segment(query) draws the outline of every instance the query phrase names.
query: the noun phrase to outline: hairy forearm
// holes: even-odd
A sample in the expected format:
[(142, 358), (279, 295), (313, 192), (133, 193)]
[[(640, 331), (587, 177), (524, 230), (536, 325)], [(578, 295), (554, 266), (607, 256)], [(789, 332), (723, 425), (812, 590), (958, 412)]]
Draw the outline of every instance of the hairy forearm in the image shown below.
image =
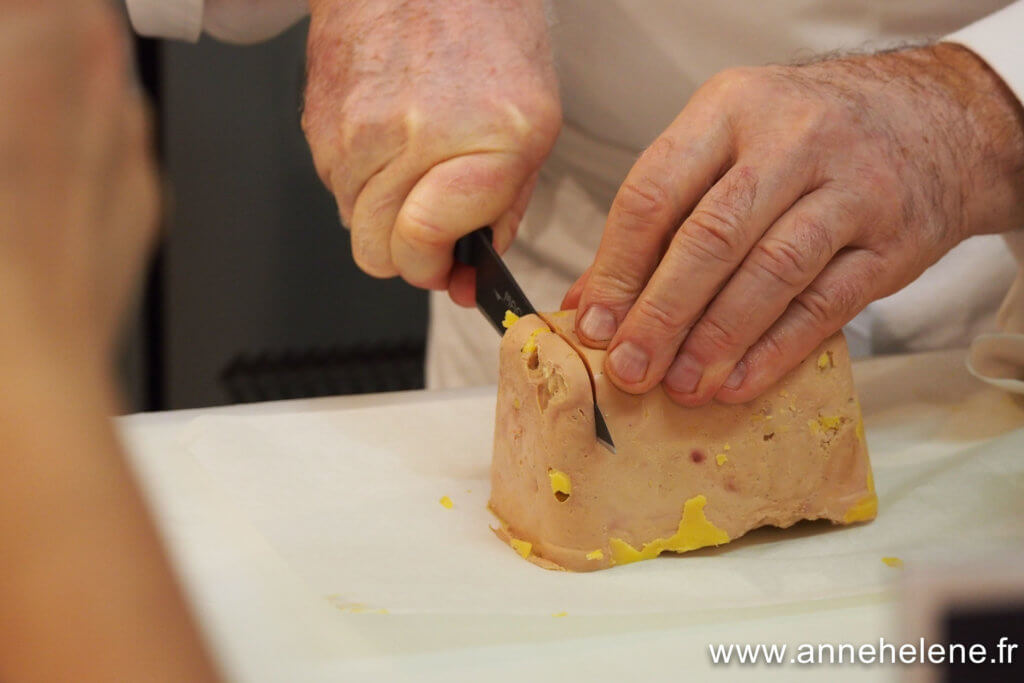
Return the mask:
[(1024, 226), (1024, 108), (998, 75), (991, 70), (983, 60), (966, 48), (953, 44), (940, 43), (930, 48), (932, 59), (946, 67), (941, 73), (945, 84), (961, 110), (969, 128), (969, 137), (963, 142), (970, 145), (973, 153), (964, 157), (968, 160), (963, 169), (967, 190), (966, 204), (969, 234), (1002, 232)]
[[(310, 0), (310, 13), (315, 24), (333, 23), (330, 43), (311, 39), (310, 52), (344, 50), (333, 59), (339, 70), (355, 76), (361, 69), (386, 69), (390, 66), (401, 66), (401, 73), (394, 74), (396, 84), (438, 58), (443, 52), (468, 63), (491, 58), (495, 67), (494, 75), (507, 64), (536, 60), (551, 61), (545, 0), (454, 0), (450, 2), (431, 0), (397, 0), (369, 3), (341, 2), (337, 0)], [(452, 81), (453, 94), (474, 84)], [(516, 50), (519, 54), (503, 55), (508, 50)], [(310, 36), (317, 36), (319, 32), (313, 29)]]
[(0, 578), (0, 680), (212, 680), (216, 678), (160, 544), (159, 539), (125, 461), (107, 415), (114, 410), (115, 398), (99, 365), (65, 364), (27, 347), (15, 357), (6, 348), (0, 360), (5, 389), (0, 396), (0, 555), (3, 567)]

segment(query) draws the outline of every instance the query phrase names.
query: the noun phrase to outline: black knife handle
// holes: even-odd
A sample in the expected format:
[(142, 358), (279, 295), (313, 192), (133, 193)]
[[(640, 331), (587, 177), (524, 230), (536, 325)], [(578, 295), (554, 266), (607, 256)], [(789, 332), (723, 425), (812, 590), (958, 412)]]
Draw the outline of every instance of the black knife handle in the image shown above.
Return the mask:
[(475, 253), (477, 248), (476, 244), (476, 240), (482, 239), (487, 244), (493, 244), (493, 233), (490, 227), (482, 227), (460, 238), (455, 244), (454, 255), (455, 261), (468, 266), (475, 267), (477, 263)]

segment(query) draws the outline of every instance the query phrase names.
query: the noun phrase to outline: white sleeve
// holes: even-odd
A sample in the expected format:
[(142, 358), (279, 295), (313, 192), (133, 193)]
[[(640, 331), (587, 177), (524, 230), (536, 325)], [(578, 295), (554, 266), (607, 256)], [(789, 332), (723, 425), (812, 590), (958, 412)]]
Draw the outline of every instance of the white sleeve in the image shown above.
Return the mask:
[(127, 8), (132, 25), (137, 33), (144, 36), (192, 41), (198, 40), (203, 26), (204, 0), (127, 0)]
[(308, 13), (308, 0), (127, 0), (128, 11), (133, 26), (139, 35), (196, 42), (204, 30), (215, 38), (228, 42), (251, 43), (267, 39), (285, 30)]
[(1004, 8), (944, 38), (943, 41), (957, 43), (966, 47), (983, 59), (1003, 80), (1020, 101), (1024, 104), (1024, 0), (1017, 0)]
[(308, 13), (308, 0), (207, 0), (203, 20), (203, 29), (213, 37), (226, 42), (239, 43), (253, 43), (268, 39), (284, 31)]

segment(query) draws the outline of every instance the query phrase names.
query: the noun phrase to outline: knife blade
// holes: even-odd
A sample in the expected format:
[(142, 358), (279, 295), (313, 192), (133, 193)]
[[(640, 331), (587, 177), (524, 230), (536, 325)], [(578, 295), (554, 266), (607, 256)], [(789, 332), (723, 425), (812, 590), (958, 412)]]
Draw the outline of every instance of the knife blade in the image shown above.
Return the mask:
[[(489, 227), (483, 227), (457, 240), (455, 248), (455, 260), (476, 270), (476, 284), (475, 291), (477, 306), (500, 335), (504, 334), (503, 322), (507, 310), (518, 316), (538, 313), (534, 308), (493, 246), (493, 233)], [(595, 393), (593, 408), (597, 440), (614, 454), (615, 447), (605, 419), (599, 408)], [(594, 394), (593, 381), (591, 387)]]

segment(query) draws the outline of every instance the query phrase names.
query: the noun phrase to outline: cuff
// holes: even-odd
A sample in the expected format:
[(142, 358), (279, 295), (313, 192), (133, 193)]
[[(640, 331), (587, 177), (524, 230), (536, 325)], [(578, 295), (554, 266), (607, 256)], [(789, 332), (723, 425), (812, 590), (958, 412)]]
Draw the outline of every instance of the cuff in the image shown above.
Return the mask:
[(945, 42), (957, 43), (966, 47), (983, 59), (1003, 80), (1020, 101), (1024, 104), (1024, 21), (1024, 0), (1018, 1), (942, 39)]
[(202, 31), (204, 0), (127, 0), (127, 7), (131, 22), (136, 32), (144, 36), (188, 41), (193, 42), (198, 40)]

